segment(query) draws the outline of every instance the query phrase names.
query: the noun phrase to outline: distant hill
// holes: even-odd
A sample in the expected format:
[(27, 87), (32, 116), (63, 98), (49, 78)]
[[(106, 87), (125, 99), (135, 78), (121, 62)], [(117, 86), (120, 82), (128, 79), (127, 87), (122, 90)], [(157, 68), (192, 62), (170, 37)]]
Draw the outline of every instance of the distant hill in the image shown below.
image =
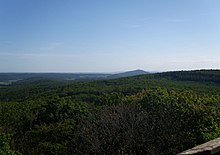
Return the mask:
[(113, 79), (117, 78), (128, 77), (140, 75), (148, 74), (150, 73), (143, 70), (132, 70), (134, 71), (129, 71), (116, 74), (115, 74), (108, 76), (108, 79)]
[(170, 72), (158, 73), (159, 76), (164, 77), (168, 79), (175, 80), (185, 81), (189, 81), (206, 82), (210, 82), (219, 83), (220, 85), (220, 70), (216, 70), (218, 69), (214, 70), (201, 70), (185, 71), (176, 71)]
[(31, 82), (42, 80), (46, 80), (65, 81), (70, 81), (74, 82), (83, 81), (106, 80), (121, 78), (136, 76), (143, 76), (143, 78), (148, 78), (152, 76), (155, 78), (165, 78), (170, 80), (185, 81), (209, 82), (220, 83), (220, 70), (204, 70), (182, 71), (165, 72), (161, 73), (153, 73), (147, 72), (143, 70), (131, 70), (133, 71), (129, 71), (115, 74), (93, 73), (0, 73), (0, 86), (5, 86), (10, 85), (19, 81), (19, 83), (26, 82), (28, 81)]
[(139, 75), (147, 74), (148, 72), (141, 70), (133, 70), (135, 71), (130, 71), (116, 74), (112, 74), (96, 73), (0, 73), (0, 85), (8, 85), (15, 82), (20, 81), (38, 81), (38, 79), (46, 79), (66, 81), (86, 81), (97, 80), (114, 79), (124, 77), (128, 77), (132, 76)]
[(110, 75), (112, 75), (113, 74), (108, 74), (90, 73), (0, 73), (0, 84), (3, 83), (8, 84), (6, 83), (11, 83), (10, 81), (27, 80), (33, 80), (31, 81), (38, 79), (46, 79), (68, 81), (80, 81), (95, 80), (104, 79)]

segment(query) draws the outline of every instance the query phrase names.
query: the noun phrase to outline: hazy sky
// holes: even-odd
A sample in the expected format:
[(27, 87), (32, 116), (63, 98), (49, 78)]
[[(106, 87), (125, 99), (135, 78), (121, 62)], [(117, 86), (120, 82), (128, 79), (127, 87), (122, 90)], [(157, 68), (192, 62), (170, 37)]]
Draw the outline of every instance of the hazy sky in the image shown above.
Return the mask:
[(136, 69), (142, 69), (150, 71), (160, 71), (211, 68), (220, 68), (220, 0), (0, 0), (0, 72), (105, 72), (120, 71)]

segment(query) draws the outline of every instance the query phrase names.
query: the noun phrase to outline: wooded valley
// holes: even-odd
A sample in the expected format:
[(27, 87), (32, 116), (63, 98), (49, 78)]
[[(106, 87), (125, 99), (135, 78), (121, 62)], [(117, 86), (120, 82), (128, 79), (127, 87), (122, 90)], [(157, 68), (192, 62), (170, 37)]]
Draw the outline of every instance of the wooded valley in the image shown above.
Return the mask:
[(198, 70), (194, 71), (182, 71), (148, 74), (114, 79), (82, 81), (59, 80), (50, 78), (36, 78), (32, 77), (22, 80), (0, 87), (0, 154), (5, 155), (37, 155), (41, 154), (50, 155), (56, 154), (60, 155), (85, 154), (126, 154), (173, 155), (215, 138), (220, 137), (220, 70)]

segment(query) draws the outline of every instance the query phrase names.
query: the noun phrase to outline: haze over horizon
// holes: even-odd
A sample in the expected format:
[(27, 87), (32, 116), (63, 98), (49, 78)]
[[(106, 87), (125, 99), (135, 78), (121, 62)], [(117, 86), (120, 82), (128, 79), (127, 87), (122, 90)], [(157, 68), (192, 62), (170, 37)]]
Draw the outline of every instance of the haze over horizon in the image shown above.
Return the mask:
[(171, 0), (167, 1), (161, 0), (117, 0), (103, 1), (95, 0), (91, 1), (87, 0), (82, 1), (76, 0), (71, 1), (51, 0), (0, 0), (0, 72), (104, 72), (127, 71), (135, 69), (142, 69), (148, 71), (161, 71), (182, 70), (205, 69), (220, 69), (220, 9), (220, 1), (216, 0)]

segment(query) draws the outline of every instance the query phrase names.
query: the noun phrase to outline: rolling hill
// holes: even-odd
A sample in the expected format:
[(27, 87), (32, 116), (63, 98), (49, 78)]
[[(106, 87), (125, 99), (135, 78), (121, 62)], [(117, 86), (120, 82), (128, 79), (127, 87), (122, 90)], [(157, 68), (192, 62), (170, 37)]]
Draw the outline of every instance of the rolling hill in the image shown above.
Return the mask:
[[(70, 80), (58, 80), (47, 75), (47, 77), (32, 77), (25, 79), (4, 87), (0, 87), (0, 142), (2, 141), (13, 149), (25, 154), (123, 154), (148, 154), (152, 155), (156, 154), (173, 155), (220, 136), (220, 85), (219, 80), (220, 70), (197, 70), (195, 71), (185, 71), (169, 72), (150, 74), (140, 71), (135, 71), (117, 75), (112, 79), (84, 80), (80, 81)], [(135, 75), (140, 72), (143, 75)], [(63, 74), (61, 79), (66, 78)]]

